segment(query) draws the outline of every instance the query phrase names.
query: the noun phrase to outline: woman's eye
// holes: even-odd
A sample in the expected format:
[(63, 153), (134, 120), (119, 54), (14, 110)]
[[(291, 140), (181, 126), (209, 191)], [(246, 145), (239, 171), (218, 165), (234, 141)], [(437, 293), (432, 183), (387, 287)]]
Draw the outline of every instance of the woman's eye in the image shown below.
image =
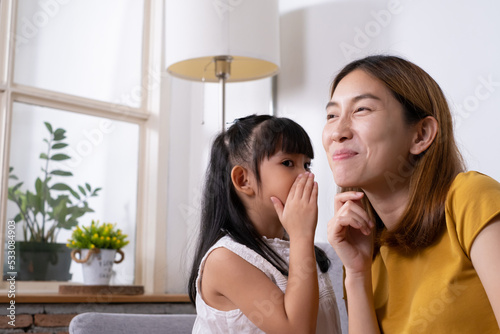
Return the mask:
[(287, 161), (283, 161), (282, 164), (287, 167), (292, 167), (294, 166), (293, 161), (289, 160), (285, 160)]
[(327, 114), (327, 120), (333, 119), (337, 117), (336, 115), (332, 114)]
[(359, 107), (357, 108), (356, 108), (355, 112), (358, 112), (366, 111), (370, 110), (366, 107)]

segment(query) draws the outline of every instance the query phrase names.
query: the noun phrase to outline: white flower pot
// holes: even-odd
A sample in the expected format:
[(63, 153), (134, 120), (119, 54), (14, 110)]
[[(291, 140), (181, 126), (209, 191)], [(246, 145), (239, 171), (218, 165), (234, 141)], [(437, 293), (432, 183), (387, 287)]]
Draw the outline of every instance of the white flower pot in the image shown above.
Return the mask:
[[(86, 285), (109, 285), (112, 274), (112, 267), (114, 263), (119, 263), (123, 260), (124, 256), (123, 252), (119, 249), (118, 252), (122, 257), (121, 259), (116, 261), (115, 256), (118, 250), (112, 249), (83, 249), (81, 250), (74, 250), (72, 256), (74, 260), (82, 264), (84, 283)], [(75, 253), (80, 253), (80, 259), (76, 259)]]

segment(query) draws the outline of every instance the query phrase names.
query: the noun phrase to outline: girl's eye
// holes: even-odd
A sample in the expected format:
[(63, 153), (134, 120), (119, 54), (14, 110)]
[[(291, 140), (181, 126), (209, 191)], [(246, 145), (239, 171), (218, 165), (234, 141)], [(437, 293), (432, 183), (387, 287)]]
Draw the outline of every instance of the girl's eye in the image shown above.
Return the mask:
[(304, 164), (304, 169), (307, 171), (311, 171), (311, 162), (308, 162)]
[(294, 165), (292, 160), (286, 160), (282, 162), (282, 166), (283, 165), (287, 167), (293, 167)]

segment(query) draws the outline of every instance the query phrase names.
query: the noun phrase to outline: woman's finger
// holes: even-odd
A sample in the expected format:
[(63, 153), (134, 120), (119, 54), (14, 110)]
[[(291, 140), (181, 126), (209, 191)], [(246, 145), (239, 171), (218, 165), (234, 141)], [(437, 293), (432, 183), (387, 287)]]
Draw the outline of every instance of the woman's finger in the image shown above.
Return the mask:
[(359, 201), (364, 195), (365, 194), (361, 192), (347, 191), (349, 192), (344, 192), (336, 194), (334, 200), (334, 207), (336, 213), (347, 201)]
[(370, 228), (374, 226), (374, 225), (370, 218), (368, 214), (358, 201), (354, 201), (348, 200), (338, 211), (335, 215), (338, 216), (345, 216), (354, 215), (356, 216), (356, 220), (364, 224), (367, 224)]
[(361, 216), (354, 212), (350, 212), (350, 214), (348, 215), (342, 215), (338, 216), (338, 220), (339, 219), (345, 220), (353, 222), (349, 225), (356, 229), (360, 230), (363, 234), (368, 235), (371, 233), (371, 229), (372, 227), (369, 222), (369, 221), (365, 220), (364, 217)]

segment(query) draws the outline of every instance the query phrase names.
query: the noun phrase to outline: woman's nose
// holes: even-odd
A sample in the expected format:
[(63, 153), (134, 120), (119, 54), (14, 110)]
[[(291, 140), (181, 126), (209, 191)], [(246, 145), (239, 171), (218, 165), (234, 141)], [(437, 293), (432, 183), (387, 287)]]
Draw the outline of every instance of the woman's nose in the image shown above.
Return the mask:
[(345, 117), (340, 117), (333, 125), (332, 123), (331, 140), (332, 140), (336, 142), (342, 142), (348, 139), (351, 139), (353, 135), (352, 128), (351, 120), (349, 118)]

